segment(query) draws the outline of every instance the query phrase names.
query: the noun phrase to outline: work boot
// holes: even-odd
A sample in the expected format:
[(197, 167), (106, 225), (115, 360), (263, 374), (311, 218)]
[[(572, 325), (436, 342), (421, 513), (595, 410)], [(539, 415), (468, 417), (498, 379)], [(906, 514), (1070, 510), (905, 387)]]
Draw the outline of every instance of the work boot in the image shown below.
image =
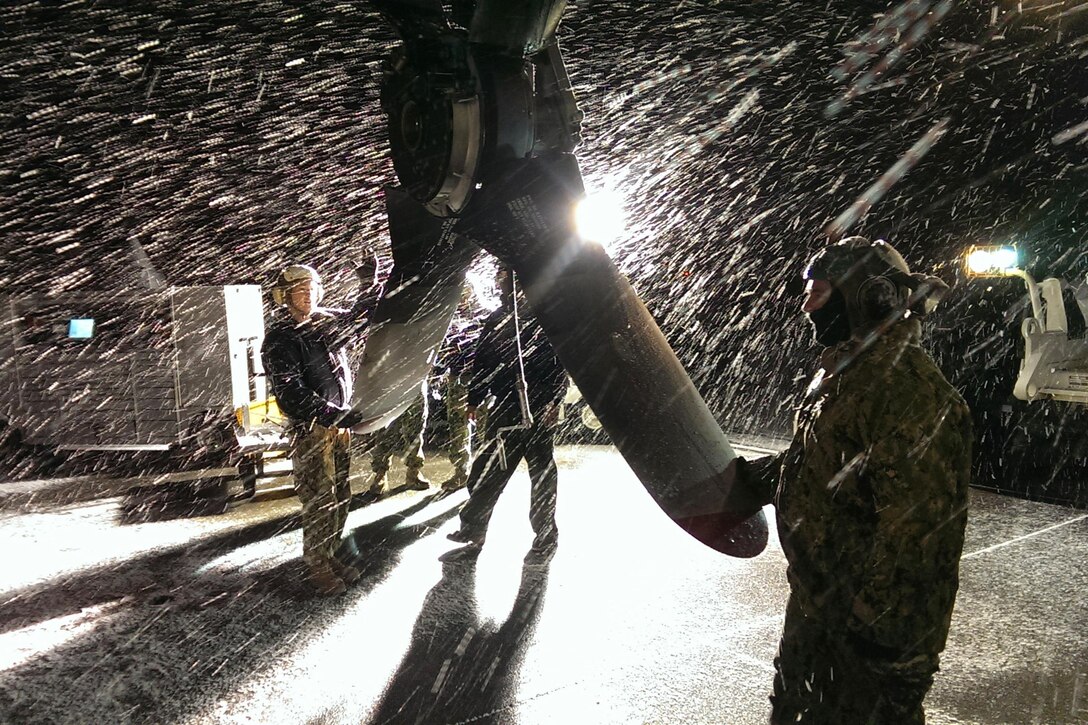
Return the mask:
[(429, 489), (431, 485), (431, 481), (424, 476), (420, 471), (409, 471), (406, 476), (406, 485), (409, 490), (425, 490)]
[(382, 496), (382, 489), (380, 485), (376, 486), (371, 482), (368, 488), (365, 489), (358, 494), (355, 494), (354, 499), (358, 504), (363, 505), (369, 504), (379, 500)]
[(335, 559), (341, 564), (347, 566), (356, 567), (356, 562), (362, 561), (363, 555), (352, 537), (350, 536), (344, 538), (334, 555)]
[(446, 492), (454, 492), (466, 486), (467, 482), (467, 476), (464, 472), (456, 471), (452, 476), (444, 481), (440, 485), (441, 489)]
[(381, 493), (387, 473), (387, 471), (374, 471), (371, 479), (367, 487), (367, 493), (374, 492)]
[(323, 567), (312, 569), (309, 575), (309, 581), (314, 592), (321, 596), (337, 596), (346, 592), (346, 587), (344, 581), (334, 570), (331, 564), (328, 564)]
[(473, 545), (482, 546), (485, 539), (485, 534), (475, 534), (467, 532), (461, 528), (447, 535), (447, 539), (454, 542)]
[(338, 559), (334, 559), (331, 565), (337, 576), (342, 580), (345, 585), (350, 586), (358, 582), (361, 577), (361, 573), (352, 565), (344, 563)]
[(457, 530), (447, 535), (447, 539), (465, 545), (449, 550), (439, 557), (439, 560), (443, 562), (450, 562), (468, 559), (474, 559), (480, 552), (484, 543), (484, 536), (466, 534), (461, 530)]

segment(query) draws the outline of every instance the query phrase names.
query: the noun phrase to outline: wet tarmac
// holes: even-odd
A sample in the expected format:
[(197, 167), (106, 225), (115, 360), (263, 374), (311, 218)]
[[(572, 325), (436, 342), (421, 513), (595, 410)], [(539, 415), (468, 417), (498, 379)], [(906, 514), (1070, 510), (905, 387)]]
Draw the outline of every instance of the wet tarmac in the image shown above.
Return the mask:
[[(6, 554), (0, 593), (0, 722), (309, 723), (591, 723), (598, 724), (763, 723), (785, 598), (784, 559), (774, 537), (766, 552), (751, 560), (727, 559), (690, 539), (661, 514), (615, 451), (601, 446), (560, 449), (559, 551), (548, 567), (523, 564), (532, 536), (527, 520), (528, 480), (522, 468), (498, 505), (480, 558), (442, 562), (464, 493), (400, 492), (354, 509), (347, 527), (364, 558), (363, 577), (343, 598), (316, 599), (303, 587), (297, 500), (270, 496), (217, 516), (120, 525), (117, 498), (4, 512), (0, 522), (0, 547)], [(1088, 723), (1088, 555), (1088, 513), (974, 491), (957, 607), (942, 669), (926, 703), (930, 724)], [(427, 470), (435, 481), (445, 476), (440, 463)]]

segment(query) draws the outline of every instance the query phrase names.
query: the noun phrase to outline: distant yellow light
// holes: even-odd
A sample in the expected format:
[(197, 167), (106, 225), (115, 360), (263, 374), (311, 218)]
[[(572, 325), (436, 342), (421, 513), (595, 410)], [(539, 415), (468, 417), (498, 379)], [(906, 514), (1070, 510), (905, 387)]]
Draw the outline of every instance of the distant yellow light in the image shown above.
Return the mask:
[(606, 249), (624, 233), (626, 226), (626, 220), (622, 198), (618, 193), (605, 191), (590, 193), (578, 203), (575, 212), (575, 220), (579, 234), (586, 240), (601, 244)]
[(969, 274), (980, 276), (1007, 276), (1015, 273), (1019, 266), (1019, 255), (1017, 249), (1011, 246), (990, 246), (986, 247), (972, 247), (966, 257), (966, 267)]

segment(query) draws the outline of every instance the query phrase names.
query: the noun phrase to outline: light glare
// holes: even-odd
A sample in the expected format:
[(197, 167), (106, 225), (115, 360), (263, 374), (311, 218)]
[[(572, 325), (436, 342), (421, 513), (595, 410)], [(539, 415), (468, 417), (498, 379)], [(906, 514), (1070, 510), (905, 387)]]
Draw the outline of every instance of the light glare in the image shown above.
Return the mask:
[(1017, 250), (1013, 247), (1005, 246), (1001, 247), (982, 247), (971, 250), (967, 258), (967, 268), (970, 273), (978, 275), (1005, 275), (1018, 268), (1019, 259)]
[(590, 193), (578, 203), (575, 212), (575, 219), (578, 231), (583, 239), (594, 242), (606, 247), (620, 237), (625, 230), (626, 222), (622, 199), (618, 193), (607, 191)]

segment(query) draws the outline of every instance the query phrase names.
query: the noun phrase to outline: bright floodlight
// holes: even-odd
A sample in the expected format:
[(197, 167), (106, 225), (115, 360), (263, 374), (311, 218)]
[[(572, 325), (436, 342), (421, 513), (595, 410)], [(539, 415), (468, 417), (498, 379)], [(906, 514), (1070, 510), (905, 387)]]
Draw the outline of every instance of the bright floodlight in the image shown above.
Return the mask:
[(993, 247), (973, 247), (968, 253), (966, 260), (966, 267), (970, 274), (980, 276), (1006, 276), (1014, 274), (1018, 270), (1019, 260), (1018, 252), (1014, 246), (995, 246)]
[(595, 192), (589, 194), (578, 203), (575, 212), (575, 219), (578, 231), (583, 239), (599, 243), (606, 248), (623, 234), (625, 227), (625, 217), (621, 195), (614, 192)]

